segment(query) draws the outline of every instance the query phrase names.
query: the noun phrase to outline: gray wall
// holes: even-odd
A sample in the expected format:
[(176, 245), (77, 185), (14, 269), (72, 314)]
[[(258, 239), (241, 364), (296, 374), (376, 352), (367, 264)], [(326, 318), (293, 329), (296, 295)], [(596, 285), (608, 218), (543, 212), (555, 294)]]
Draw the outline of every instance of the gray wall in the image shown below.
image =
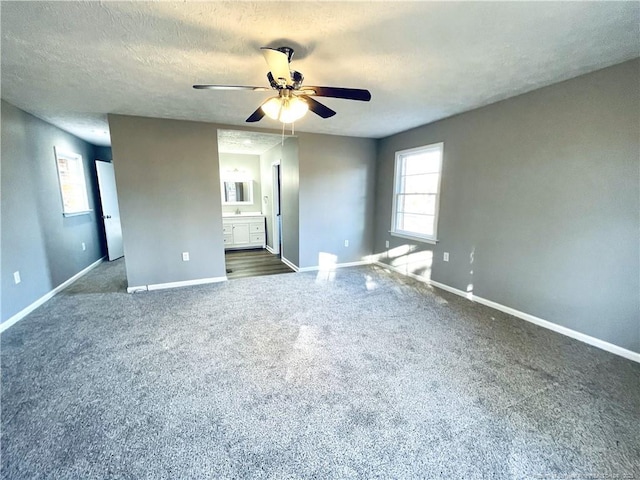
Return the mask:
[[(128, 282), (130, 287), (226, 276), (223, 243), (217, 133), (215, 126), (204, 123), (114, 115), (109, 115), (114, 165), (119, 197)], [(182, 262), (181, 252), (190, 251), (190, 262)]]
[(300, 176), (299, 163), (299, 149), (298, 138), (286, 138), (282, 147), (281, 178), (281, 211), (282, 233), (282, 251), (280, 255), (297, 266), (300, 266), (300, 219), (299, 198)]
[[(105, 255), (104, 239), (98, 214), (99, 208), (93, 146), (21, 110), (2, 100), (1, 107), (1, 189), (2, 193), (1, 212), (1, 320), (5, 321)], [(83, 156), (90, 206), (94, 211), (89, 214), (63, 218), (61, 198), (54, 154), (54, 145)], [(20, 271), (21, 283), (16, 285), (12, 277), (15, 271)], [(82, 241), (87, 246), (84, 252), (81, 247)]]
[[(303, 134), (299, 134), (300, 164), (300, 267), (314, 267), (319, 265), (319, 256), (323, 253), (334, 256), (337, 263), (357, 262), (364, 260), (372, 253), (373, 217), (375, 173), (376, 141), (371, 139), (336, 136)], [(345, 248), (345, 240), (349, 240), (349, 246)]]
[[(375, 252), (384, 253), (386, 239), (395, 247), (415, 247), (413, 270), (448, 285), (516, 309), (640, 353), (639, 212), (640, 62), (634, 60), (384, 139), (379, 142), (377, 178)], [(444, 141), (444, 159), (438, 245), (430, 246), (390, 236), (394, 151)], [(431, 271), (422, 263), (430, 257), (419, 250), (433, 250)], [(397, 254), (388, 262), (403, 263), (409, 256)], [(442, 262), (444, 251), (450, 252), (450, 263)]]
[(253, 203), (244, 205), (222, 205), (222, 211), (231, 213), (239, 209), (244, 212), (262, 212), (262, 195), (261, 182), (260, 159), (260, 155), (233, 154), (225, 153), (219, 153), (220, 175), (223, 180), (226, 171), (236, 169), (245, 171), (251, 176), (253, 183)]
[[(118, 188), (127, 189), (120, 193), (125, 251), (130, 286), (189, 280), (178, 274), (186, 266), (175, 252), (189, 251), (187, 229), (197, 229), (198, 222), (205, 221), (208, 227), (214, 225), (220, 231), (206, 233), (222, 240), (221, 225), (204, 219), (203, 215), (220, 215), (220, 187), (218, 179), (215, 186), (216, 204), (207, 199), (213, 192), (211, 184), (206, 179), (208, 165), (213, 161), (218, 169), (217, 145), (214, 153), (209, 153), (211, 146), (205, 138), (220, 125), (118, 116), (110, 116), (113, 152)], [(283, 257), (299, 267), (317, 267), (320, 252), (335, 255), (339, 263), (361, 261), (372, 252), (373, 204), (376, 141), (369, 139), (302, 134), (298, 138), (292, 137), (263, 157), (268, 160), (281, 158), (282, 198)], [(185, 211), (173, 202), (168, 206), (168, 195), (158, 199), (164, 189), (175, 188), (178, 180), (190, 198), (200, 194), (207, 208), (197, 213), (192, 205)], [(272, 198), (269, 202), (243, 208), (270, 214)], [(201, 162), (190, 178), (182, 173), (185, 163), (183, 159), (189, 159), (189, 165)], [(164, 232), (156, 224), (167, 214), (182, 228), (163, 224)], [(219, 253), (220, 275), (224, 275), (224, 258), (222, 248)], [(267, 224), (269, 240), (273, 243), (271, 217)], [(270, 171), (259, 173), (256, 169), (255, 178), (270, 177)], [(256, 201), (262, 198), (262, 192), (256, 189)], [(206, 143), (202, 145), (192, 142), (194, 137)], [(222, 156), (237, 162), (239, 156)], [(237, 207), (225, 207), (225, 211), (234, 211)], [(194, 238), (195, 245), (201, 245), (203, 241)], [(156, 280), (142, 280), (143, 274)], [(145, 242), (151, 242), (155, 248), (149, 249)], [(207, 239), (207, 249), (215, 244)], [(344, 247), (344, 240), (349, 240), (349, 247)], [(180, 233), (180, 239), (173, 238)]]

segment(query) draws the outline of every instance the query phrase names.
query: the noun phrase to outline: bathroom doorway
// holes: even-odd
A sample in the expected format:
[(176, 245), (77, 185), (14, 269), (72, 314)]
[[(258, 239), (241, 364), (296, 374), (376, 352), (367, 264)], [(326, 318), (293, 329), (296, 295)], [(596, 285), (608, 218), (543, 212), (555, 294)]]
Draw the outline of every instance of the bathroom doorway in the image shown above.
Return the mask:
[(231, 279), (249, 276), (266, 275), (294, 271), (281, 262), (280, 254), (283, 248), (283, 240), (281, 215), (282, 201), (282, 175), (280, 167), (283, 147), (283, 138), (281, 134), (274, 134), (235, 130), (218, 130), (218, 141), (223, 229), (227, 278)]

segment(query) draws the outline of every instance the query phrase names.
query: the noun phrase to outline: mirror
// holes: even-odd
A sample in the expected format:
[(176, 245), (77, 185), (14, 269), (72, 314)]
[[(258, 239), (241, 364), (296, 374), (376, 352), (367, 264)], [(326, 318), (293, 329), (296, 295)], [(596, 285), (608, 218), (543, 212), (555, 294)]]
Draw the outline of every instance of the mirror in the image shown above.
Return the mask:
[(248, 180), (246, 181), (223, 181), (222, 188), (222, 201), (223, 205), (253, 204), (253, 181)]

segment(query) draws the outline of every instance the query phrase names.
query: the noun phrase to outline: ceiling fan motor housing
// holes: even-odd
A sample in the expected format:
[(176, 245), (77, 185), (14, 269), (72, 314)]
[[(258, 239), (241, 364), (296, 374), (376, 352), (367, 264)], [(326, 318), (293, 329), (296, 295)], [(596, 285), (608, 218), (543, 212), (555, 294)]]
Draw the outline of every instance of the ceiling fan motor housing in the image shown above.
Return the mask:
[(291, 89), (298, 90), (302, 85), (304, 78), (303, 74), (295, 70), (291, 70), (290, 72), (292, 83), (291, 85), (283, 85), (277, 82), (270, 71), (267, 73), (267, 77), (270, 84), (273, 89)]
[(293, 89), (299, 89), (302, 85), (304, 78), (303, 74), (297, 71), (293, 70), (291, 72), (291, 76), (293, 84), (292, 85)]

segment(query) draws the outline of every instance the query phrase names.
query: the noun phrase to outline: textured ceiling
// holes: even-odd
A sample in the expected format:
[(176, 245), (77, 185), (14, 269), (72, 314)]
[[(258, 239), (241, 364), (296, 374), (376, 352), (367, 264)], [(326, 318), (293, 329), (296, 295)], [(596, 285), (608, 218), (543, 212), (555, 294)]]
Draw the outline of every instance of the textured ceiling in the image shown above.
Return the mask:
[[(300, 131), (378, 138), (639, 56), (639, 2), (209, 2), (1, 2), (2, 97), (15, 105), (96, 144), (109, 144), (106, 113), (114, 113), (213, 122), (230, 125), (245, 125), (244, 120), (268, 96), (270, 92), (193, 90), (191, 86), (197, 83), (236, 84), (266, 86), (266, 66), (258, 47), (289, 45), (297, 50), (291, 66), (305, 75), (305, 84), (365, 88), (373, 94), (369, 103), (331, 99), (321, 100), (339, 113), (326, 121), (310, 113), (295, 126)], [(278, 123), (264, 118), (256, 127), (279, 130)]]
[(218, 134), (219, 153), (260, 155), (277, 145), (282, 144), (282, 135), (245, 131), (219, 129)]

